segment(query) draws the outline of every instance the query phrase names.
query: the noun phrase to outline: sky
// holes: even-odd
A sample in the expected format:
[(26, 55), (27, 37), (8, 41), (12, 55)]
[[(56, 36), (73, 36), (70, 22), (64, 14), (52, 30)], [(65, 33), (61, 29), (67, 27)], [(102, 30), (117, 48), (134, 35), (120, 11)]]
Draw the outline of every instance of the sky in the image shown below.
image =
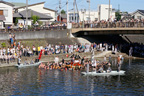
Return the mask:
[[(112, 3), (113, 8), (118, 9), (118, 5), (120, 5), (120, 10), (122, 11), (126, 11), (131, 13), (132, 12), (136, 11), (138, 9), (144, 10), (144, 0), (111, 0), (111, 5)], [(56, 10), (56, 8), (59, 8), (59, 0), (32, 0), (28, 0), (29, 4), (40, 3), (38, 2), (43, 2), (45, 1), (45, 7), (50, 8)], [(97, 10), (97, 5), (104, 4), (109, 4), (109, 0), (91, 0), (91, 10)], [(79, 11), (81, 9), (88, 9), (88, 5), (89, 6), (87, 2), (86, 1), (88, 0), (76, 0), (77, 2), (78, 7)], [(61, 0), (61, 3), (62, 9), (66, 10), (66, 2), (67, 0), (63, 0)], [(20, 2), (24, 3), (27, 1), (25, 0), (5, 0), (3, 1), (12, 2)], [(73, 0), (69, 0), (67, 1), (69, 1), (69, 10), (73, 9)]]

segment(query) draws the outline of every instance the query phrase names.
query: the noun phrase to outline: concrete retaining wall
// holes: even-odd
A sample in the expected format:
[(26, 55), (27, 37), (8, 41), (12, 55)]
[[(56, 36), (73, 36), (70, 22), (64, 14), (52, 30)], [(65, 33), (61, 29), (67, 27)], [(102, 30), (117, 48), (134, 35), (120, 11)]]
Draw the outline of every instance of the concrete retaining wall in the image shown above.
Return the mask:
[[(17, 32), (15, 33), (16, 39), (39, 39), (54, 38), (66, 38), (67, 36), (67, 30), (49, 30), (47, 31), (41, 31), (27, 32)], [(0, 40), (8, 40), (9, 38), (9, 33), (0, 33)]]

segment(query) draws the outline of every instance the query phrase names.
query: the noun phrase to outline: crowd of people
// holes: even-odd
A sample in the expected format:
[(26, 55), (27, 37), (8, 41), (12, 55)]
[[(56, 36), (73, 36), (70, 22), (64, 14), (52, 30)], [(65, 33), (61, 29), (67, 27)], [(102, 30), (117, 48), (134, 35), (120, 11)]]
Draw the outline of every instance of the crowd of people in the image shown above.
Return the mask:
[(117, 45), (109, 45), (106, 43), (103, 44), (103, 43), (98, 44), (94, 43), (90, 44), (86, 43), (87, 44), (75, 44), (71, 45), (73, 44), (69, 45), (65, 44), (58, 45), (48, 44), (44, 46), (37, 46), (37, 48), (34, 44), (32, 47), (32, 48), (29, 46), (23, 46), (25, 45), (21, 44), (21, 41), (19, 41), (16, 45), (16, 47), (14, 44), (14, 47), (9, 47), (11, 48), (8, 47), (7, 49), (3, 48), (0, 52), (1, 52), (1, 55), (10, 55), (8, 54), (12, 55), (21, 56), (26, 56), (26, 57), (28, 56), (39, 55), (40, 51), (43, 50), (43, 53), (41, 54), (45, 55), (60, 54), (70, 53), (79, 52), (79, 53), (86, 52), (91, 52), (91, 50), (104, 51), (111, 50), (117, 52), (119, 48), (118, 47)]
[(41, 50), (43, 50), (42, 53), (42, 55), (46, 55), (59, 54), (66, 54), (70, 53), (71, 54), (77, 52), (81, 53), (83, 52), (87, 53), (85, 52), (91, 52), (93, 49), (97, 51), (103, 51), (112, 50), (113, 52), (117, 52), (119, 48), (118, 47), (117, 45), (112, 45), (112, 44), (110, 45), (106, 43), (102, 43), (98, 44), (94, 43), (88, 44), (89, 43), (83, 44), (73, 44), (69, 45), (65, 44), (57, 45), (51, 44), (47, 44), (44, 46), (37, 46), (33, 45), (32, 47), (28, 46), (24, 46), (21, 42), (21, 41), (16, 42), (15, 37), (15, 35), (13, 34), (8, 35), (10, 36), (10, 42), (11, 46), (6, 48), (1, 48), (0, 51), (0, 57), (2, 61), (7, 61), (11, 60), (9, 61), (14, 61), (16, 58), (24, 56), (25, 57), (34, 56), (39, 55)]
[[(127, 19), (115, 20), (117, 19), (111, 20), (112, 19), (108, 20), (103, 20), (97, 21), (99, 20), (92, 21), (88, 22), (90, 21), (84, 21), (84, 25), (83, 26), (83, 22), (75, 23), (71, 22), (69, 23), (72, 23), (72, 27), (75, 28), (84, 28), (82, 27), (87, 28), (121, 28), (128, 27), (126, 28), (133, 27), (138, 27), (136, 28), (144, 27), (144, 19)], [(50, 24), (46, 24), (39, 26), (32, 26), (30, 27), (26, 30), (25, 25), (21, 23), (18, 24), (17, 27), (11, 26), (8, 28), (8, 31), (15, 31), (13, 32), (17, 31), (22, 32), (20, 31), (33, 31), (38, 30), (36, 31), (41, 30), (56, 30), (65, 29), (67, 28), (67, 24), (65, 23), (58, 23), (54, 22)]]
[(114, 20), (109, 20), (105, 21), (107, 20), (95, 21), (92, 22), (84, 21), (84, 27), (81, 21), (78, 25), (78, 23), (73, 24), (73, 28), (77, 28), (81, 27), (82, 29), (82, 27), (87, 28), (118, 28), (116, 27), (120, 28), (121, 26), (121, 28), (128, 27), (144, 27), (144, 19), (129, 19), (127, 20), (123, 19), (125, 20), (121, 20), (117, 21), (116, 19)]
[(89, 43), (84, 44), (78, 43), (80, 44), (73, 44), (69, 45), (65, 44), (56, 44), (58, 45), (51, 44), (47, 44), (44, 46), (37, 46), (33, 45), (32, 47), (28, 46), (24, 46), (21, 42), (21, 41), (16, 42), (15, 38), (15, 34), (11, 34), (9, 35), (10, 39), (10, 47), (4, 48), (0, 48), (0, 55), (1, 63), (4, 62), (11, 62), (15, 61), (16, 58), (24, 56), (25, 57), (34, 56), (39, 55), (41, 50), (43, 50), (42, 53), (42, 55), (62, 54), (68, 54), (68, 53), (72, 54), (78, 52), (80, 53), (85, 52), (92, 52), (92, 50), (99, 51), (106, 51), (110, 50), (114, 54), (120, 51), (121, 52), (123, 52), (129, 54), (129, 56), (140, 56), (144, 57), (144, 45), (142, 44), (136, 44), (138, 43), (132, 44), (119, 44), (101, 43), (98, 44), (94, 43), (89, 44)]

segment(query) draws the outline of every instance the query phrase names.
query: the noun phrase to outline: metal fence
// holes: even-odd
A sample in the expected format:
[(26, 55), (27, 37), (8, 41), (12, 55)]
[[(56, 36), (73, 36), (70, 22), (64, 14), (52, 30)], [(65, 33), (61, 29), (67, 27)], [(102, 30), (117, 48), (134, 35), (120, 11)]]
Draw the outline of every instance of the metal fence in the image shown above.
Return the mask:
[(26, 29), (24, 28), (14, 28), (4, 29), (0, 29), (1, 34), (2, 33), (9, 32), (24, 32), (37, 31), (51, 30), (63, 30), (67, 28), (66, 26), (52, 26), (48, 27), (34, 27)]
[(132, 27), (140, 28), (144, 27), (144, 22), (98, 22), (96, 23), (87, 23), (83, 24), (81, 23), (77, 24), (73, 24), (72, 27), (75, 28), (134, 28)]

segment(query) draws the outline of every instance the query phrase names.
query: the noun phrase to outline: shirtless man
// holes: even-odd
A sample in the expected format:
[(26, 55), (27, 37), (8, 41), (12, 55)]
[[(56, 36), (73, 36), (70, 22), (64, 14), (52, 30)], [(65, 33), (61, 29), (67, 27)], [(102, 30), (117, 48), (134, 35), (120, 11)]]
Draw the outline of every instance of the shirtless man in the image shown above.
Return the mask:
[(117, 64), (118, 70), (119, 73), (121, 67), (120, 60), (121, 60), (120, 56), (118, 56), (117, 60), (118, 62)]

